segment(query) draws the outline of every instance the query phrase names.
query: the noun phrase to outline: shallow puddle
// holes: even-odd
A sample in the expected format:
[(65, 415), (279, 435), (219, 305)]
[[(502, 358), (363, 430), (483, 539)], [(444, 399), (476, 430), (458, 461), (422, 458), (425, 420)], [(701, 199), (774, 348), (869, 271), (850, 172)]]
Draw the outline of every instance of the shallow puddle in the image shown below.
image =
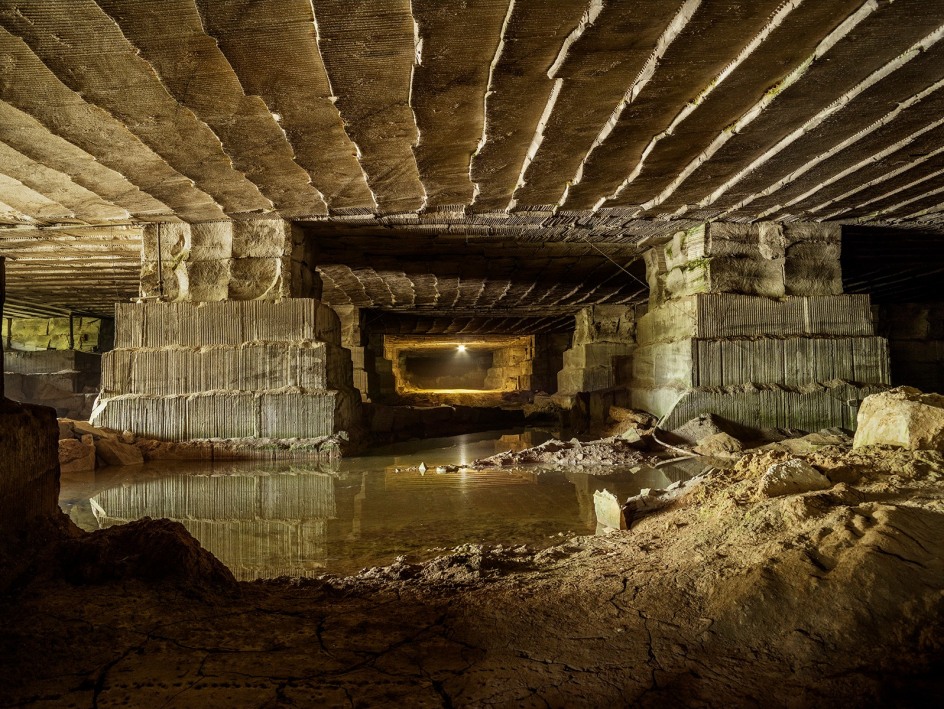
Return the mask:
[[(647, 487), (659, 488), (697, 472), (675, 466), (658, 468), (553, 470), (526, 468), (436, 473), (437, 466), (463, 465), (498, 452), (524, 449), (551, 438), (550, 432), (521, 431), (513, 433), (496, 432), (410, 442), (375, 450), (370, 455), (347, 459), (330, 470), (308, 461), (198, 463), (161, 461), (130, 468), (106, 468), (93, 474), (63, 475), (60, 506), (79, 526), (88, 531), (148, 516), (178, 520), (242, 580), (287, 576), (311, 577), (326, 573), (347, 575), (366, 567), (389, 564), (399, 555), (420, 561), (462, 544), (549, 547), (569, 535), (593, 533), (596, 528), (593, 493), (606, 488), (622, 499)], [(416, 469), (422, 462), (429, 468), (423, 473)]]

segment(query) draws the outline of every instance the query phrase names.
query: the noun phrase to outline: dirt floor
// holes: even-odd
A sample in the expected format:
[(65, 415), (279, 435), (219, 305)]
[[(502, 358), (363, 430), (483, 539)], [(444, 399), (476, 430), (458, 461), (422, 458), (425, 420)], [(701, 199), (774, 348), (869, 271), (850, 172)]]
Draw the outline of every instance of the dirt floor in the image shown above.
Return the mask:
[(758, 480), (771, 463), (795, 456), (782, 450), (752, 454), (714, 473), (676, 506), (639, 520), (631, 530), (576, 539), (538, 553), (517, 549), (467, 547), (422, 566), (401, 562), (348, 578), (239, 584), (174, 522), (140, 522), (58, 542), (35, 558), (36, 574), (0, 602), (0, 706), (150, 707), (399, 706), (413, 707), (816, 706), (938, 706), (944, 687), (944, 457), (940, 453), (823, 447), (803, 457), (834, 482), (830, 489), (766, 499), (758, 491)]

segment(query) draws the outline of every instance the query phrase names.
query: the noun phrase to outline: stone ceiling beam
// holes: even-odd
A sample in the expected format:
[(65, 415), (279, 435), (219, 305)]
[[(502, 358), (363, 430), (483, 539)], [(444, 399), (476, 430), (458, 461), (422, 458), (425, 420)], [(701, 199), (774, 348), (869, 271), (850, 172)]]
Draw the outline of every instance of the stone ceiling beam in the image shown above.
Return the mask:
[(490, 62), (483, 131), (470, 166), (470, 178), (477, 186), (473, 209), (481, 211), (500, 211), (508, 207), (541, 118), (556, 83), (547, 73), (560, 52), (565, 39), (575, 31), (588, 10), (588, 0), (511, 0), (503, 25), (500, 42)]
[[(279, 123), (294, 153), (296, 162), (308, 172), (313, 186), (320, 192), (329, 210), (373, 210), (375, 203), (358, 160), (358, 149), (347, 133), (335, 103), (336, 99), (320, 51), (316, 25), (309, 0), (275, 0), (264, 5), (248, 0), (238, 0), (224, 3), (196, 0), (205, 31), (217, 41), (247, 94), (260, 97), (272, 113), (280, 117)], [(286, 51), (290, 48), (291, 60), (287, 61)]]
[(124, 210), (135, 219), (147, 220), (158, 217), (176, 219), (171, 208), (130, 182), (125, 176), (101, 163), (91, 154), (53, 133), (33, 117), (5, 102), (0, 100), (0, 141), (37, 164), (65, 175), (80, 187), (100, 197), (103, 203)]
[[(593, 3), (593, 11), (575, 32), (577, 36), (565, 45), (548, 73), (558, 82), (547, 104), (554, 102), (544, 125), (539, 125), (535, 145), (530, 151), (533, 157), (526, 165), (513, 198), (517, 206), (556, 205), (598, 136), (631, 85), (645, 66), (660, 38), (682, 9), (693, 3), (677, 0), (645, 0), (634, 3)], [(682, 14), (682, 22), (688, 19), (687, 14)]]
[(411, 85), (414, 68), (421, 60), (421, 47), (409, 0), (386, 0), (382, 3), (352, 2), (348, 0), (312, 0), (322, 55), (341, 116), (349, 135), (358, 148), (360, 160), (380, 212), (407, 212), (422, 209), (426, 199), (413, 151), (419, 138), (411, 103)]
[(896, 177), (898, 173), (888, 170), (889, 166), (911, 163), (921, 164), (924, 157), (938, 149), (944, 132), (944, 91), (938, 90), (926, 99), (897, 115), (893, 121), (879, 127), (837, 154), (825, 156), (810, 169), (803, 180), (799, 180), (794, 184), (787, 183), (768, 196), (753, 200), (750, 209), (740, 209), (737, 213), (763, 214), (767, 218), (783, 213), (809, 212), (813, 214), (821, 211), (823, 218), (835, 213), (835, 209), (826, 209), (835, 201), (855, 193), (849, 187), (864, 188)]
[(688, 109), (687, 104), (718, 80), (747, 48), (752, 40), (794, 7), (779, 0), (759, 0), (738, 5), (699, 1), (686, 4), (663, 34), (640, 75), (634, 78), (591, 146), (560, 203), (567, 209), (592, 209), (603, 195), (612, 194), (641, 159), (652, 137), (667, 131), (679, 115), (679, 108)]
[(5, 143), (0, 142), (0, 171), (7, 177), (17, 181), (56, 203), (62, 205), (70, 217), (96, 222), (119, 221), (128, 221), (131, 216), (128, 211), (108, 202), (95, 193), (74, 182), (68, 175), (48, 167), (20, 153)]
[(84, 101), (81, 96), (64, 85), (36, 56), (22, 40), (0, 28), (0, 51), (18, 77), (16, 81), (0, 82), (0, 98), (40, 122), (51, 132), (73, 144), (122, 176), (142, 190), (164, 203), (181, 219), (196, 221), (226, 218), (221, 208), (209, 195), (195, 187), (191, 181), (172, 168), (118, 120), (103, 110)]
[(217, 202), (228, 215), (270, 210), (273, 205), (244, 174), (235, 169), (218, 138), (207, 125), (172, 97), (149, 63), (143, 59), (110, 17), (91, 0), (45, 0), (41, 3), (20, 3), (13, 0), (3, 0), (0, 4), (0, 23), (9, 31), (19, 35), (42, 62), (66, 85), (85, 99), (124, 124), (135, 136)]
[[(65, 221), (75, 221), (75, 214), (66, 207), (25, 185), (18, 180), (0, 171), (0, 194), (4, 202), (11, 210), (5, 218), (28, 224), (58, 222)], [(0, 165), (1, 171), (6, 166)]]
[(173, 98), (213, 130), (236, 169), (253, 182), (284, 218), (295, 218), (327, 213), (321, 194), (312, 186), (309, 174), (294, 161), (294, 155), (282, 129), (264, 102), (257, 96), (247, 96), (231, 66), (215, 41), (204, 32), (200, 15), (193, 0), (166, 0), (128, 3), (121, 0), (97, 0), (132, 45), (151, 66)]
[[(821, 120), (818, 116), (797, 129), (797, 134), (790, 136), (789, 150), (773, 148), (770, 153), (755, 161), (738, 181), (724, 193), (714, 193), (701, 202), (701, 206), (714, 206), (726, 209), (719, 215), (724, 218), (749, 206), (762, 219), (777, 210), (770, 208), (766, 210), (755, 202), (776, 193), (782, 188), (804, 183), (810, 186), (810, 191), (817, 190), (817, 180), (809, 174), (816, 166), (835, 157), (842, 161), (847, 150), (887, 126), (894, 130), (896, 121), (909, 109), (921, 111), (927, 115), (932, 104), (941, 105), (944, 94), (944, 34), (943, 27), (929, 36), (927, 48), (913, 50), (897, 61), (907, 62), (855, 96), (845, 95), (850, 100), (839, 110), (825, 109), (831, 113)], [(903, 146), (900, 139), (887, 148), (881, 159)], [(944, 117), (937, 123), (944, 124)], [(895, 134), (902, 135), (900, 128)]]
[[(895, 73), (940, 39), (939, 30), (944, 22), (944, 6), (919, 0), (896, 0), (861, 13), (861, 19), (851, 20), (824, 40), (810, 57), (748, 112), (739, 118), (732, 131), (725, 133), (696, 161), (683, 169), (667, 188), (644, 205), (647, 215), (674, 214), (690, 205), (710, 206), (753, 171), (815, 130), (878, 82)], [(821, 150), (828, 150), (830, 145), (821, 145)]]
[(419, 140), (414, 151), (420, 176), (427, 194), (426, 208), (457, 206), (460, 211), (474, 200), (475, 188), (470, 173), (470, 162), (483, 133), (485, 98), (490, 72), (490, 64), (498, 49), (504, 22), (511, 5), (511, 0), (474, 0), (464, 3), (444, 3), (439, 0), (412, 0), (412, 9), (418, 29), (421, 46), (420, 62), (414, 69), (410, 102), (416, 118)]
[(625, 180), (611, 196), (602, 195), (599, 205), (637, 207), (654, 199), (667, 188), (688, 165), (694, 167), (707, 159), (706, 153), (743, 117), (763, 104), (768, 91), (782, 83), (784, 78), (809, 58), (823, 38), (832, 33), (845, 31), (845, 22), (858, 10), (876, 5), (870, 0), (838, 0), (834, 2), (812, 2), (788, 3), (744, 48), (733, 64), (692, 100), (692, 104), (683, 108), (668, 130), (653, 136), (636, 165), (631, 168)]

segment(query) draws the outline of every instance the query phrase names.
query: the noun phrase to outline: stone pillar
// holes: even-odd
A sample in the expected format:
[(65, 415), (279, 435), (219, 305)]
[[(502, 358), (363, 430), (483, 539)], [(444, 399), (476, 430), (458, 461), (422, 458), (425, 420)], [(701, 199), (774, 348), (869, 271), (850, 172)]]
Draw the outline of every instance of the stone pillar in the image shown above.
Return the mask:
[(115, 350), (103, 356), (102, 398), (91, 419), (99, 426), (171, 441), (213, 438), (319, 438), (355, 428), (359, 419), (360, 396), (353, 388), (350, 354), (341, 347), (340, 323), (335, 312), (320, 303), (320, 280), (312, 268), (301, 233), (279, 220), (146, 227), (142, 275), (143, 302), (117, 305), (115, 323)]
[(563, 353), (563, 369), (557, 374), (558, 394), (570, 395), (582, 392), (598, 391), (628, 385), (631, 357), (635, 348), (635, 310), (633, 306), (611, 305), (593, 305), (577, 313), (572, 347)]
[(369, 401), (371, 388), (370, 381), (371, 376), (367, 367), (369, 356), (369, 349), (365, 346), (366, 338), (362, 325), (363, 310), (355, 306), (347, 305), (333, 307), (340, 320), (342, 346), (350, 352), (353, 366), (353, 385), (360, 393), (362, 401)]
[(371, 401), (379, 401), (396, 397), (396, 380), (393, 361), (385, 357), (384, 335), (380, 334), (368, 335), (368, 343), (365, 355), (365, 363), (369, 366), (368, 370), (370, 387), (369, 394)]
[(651, 289), (649, 311), (637, 321), (638, 346), (633, 359), (632, 405), (664, 418), (663, 427), (671, 429), (704, 412), (754, 427), (787, 427), (815, 430), (833, 426), (854, 428), (859, 401), (889, 383), (886, 340), (874, 336), (868, 296), (843, 294), (839, 261), (840, 226), (829, 224), (737, 224), (713, 223), (675, 234), (671, 242), (646, 252), (647, 274)]
[(532, 374), (532, 365), (534, 354), (533, 338), (530, 338), (531, 342), (526, 345), (504, 347), (493, 351), (492, 367), (487, 370), (485, 381), (485, 388), (491, 390), (513, 391), (522, 390), (526, 391), (533, 389)]

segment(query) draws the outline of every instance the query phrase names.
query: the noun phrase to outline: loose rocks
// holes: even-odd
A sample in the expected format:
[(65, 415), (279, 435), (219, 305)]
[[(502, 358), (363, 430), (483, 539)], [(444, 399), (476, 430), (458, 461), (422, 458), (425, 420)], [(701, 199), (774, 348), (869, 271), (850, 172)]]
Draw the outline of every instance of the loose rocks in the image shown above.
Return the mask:
[(789, 460), (772, 464), (761, 477), (757, 487), (760, 494), (767, 497), (775, 497), (812, 491), (828, 489), (832, 485), (828, 478), (823, 475), (804, 460), (798, 458), (794, 458)]

